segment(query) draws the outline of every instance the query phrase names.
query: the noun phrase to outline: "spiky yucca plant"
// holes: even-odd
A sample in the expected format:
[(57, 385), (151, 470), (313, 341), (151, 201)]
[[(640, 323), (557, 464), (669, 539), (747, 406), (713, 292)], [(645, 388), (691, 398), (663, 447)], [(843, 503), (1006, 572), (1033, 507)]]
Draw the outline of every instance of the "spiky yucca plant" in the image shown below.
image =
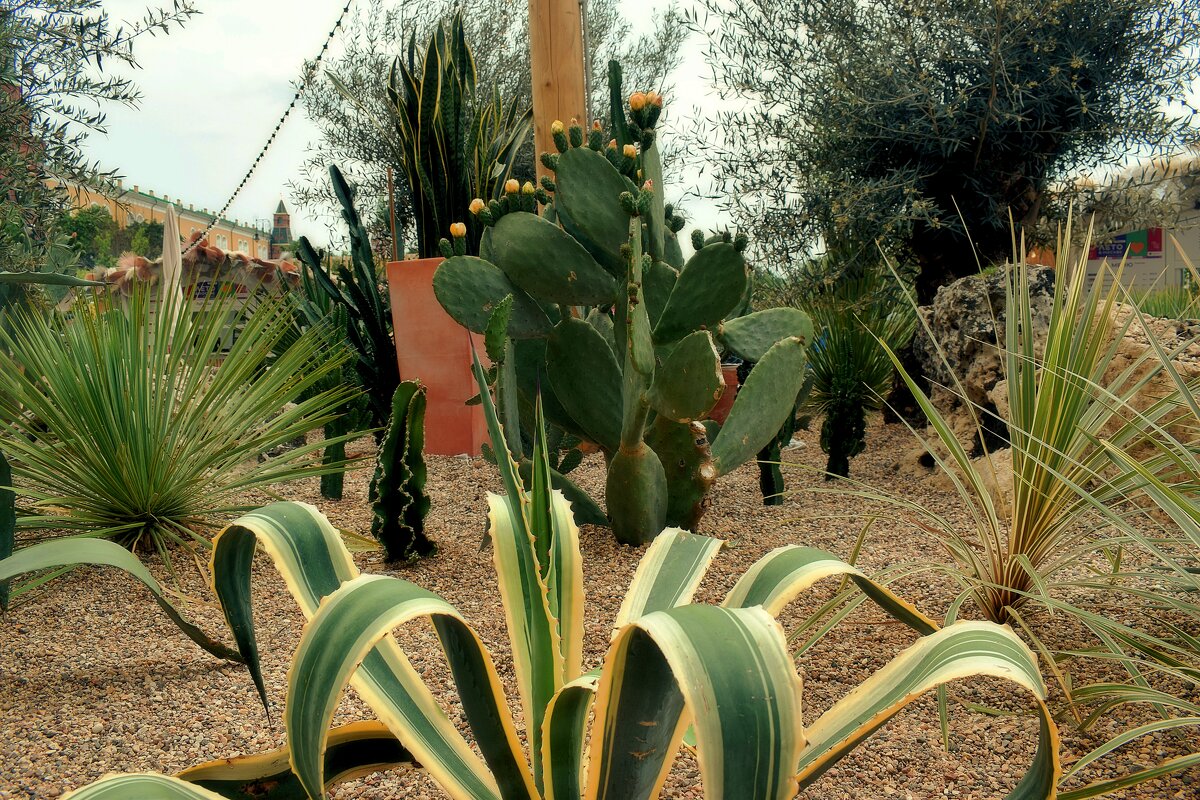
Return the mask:
[[(7, 452), (24, 509), (18, 524), (23, 529), (63, 529), (114, 539), (130, 547), (147, 546), (165, 555), (170, 544), (208, 544), (206, 529), (217, 530), (233, 513), (248, 508), (244, 491), (339, 468), (320, 463), (320, 441), (257, 463), (257, 456), (325, 424), (356, 390), (336, 385), (288, 405), (342, 366), (343, 357), (330, 354), (327, 330), (313, 328), (281, 348), (292, 326), (290, 311), (279, 299), (260, 298), (251, 314), (240, 315), (234, 297), (214, 297), (195, 305), (181, 300), (154, 301), (144, 288), (126, 302), (94, 297), (80, 302), (68, 319), (30, 312), (10, 319), (11, 331), (0, 331), (0, 417), (6, 425), (0, 447)], [(218, 350), (232, 327), (239, 331), (227, 353)]]

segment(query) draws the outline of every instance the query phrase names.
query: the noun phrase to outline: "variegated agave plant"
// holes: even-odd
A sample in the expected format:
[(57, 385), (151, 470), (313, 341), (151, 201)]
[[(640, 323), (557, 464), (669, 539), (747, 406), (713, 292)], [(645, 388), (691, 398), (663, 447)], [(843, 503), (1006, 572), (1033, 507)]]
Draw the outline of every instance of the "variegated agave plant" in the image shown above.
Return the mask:
[[(493, 556), (511, 642), (526, 739), (523, 743), (490, 654), (462, 616), (441, 597), (399, 578), (359, 574), (335, 529), (311, 505), (277, 503), (241, 518), (215, 539), (212, 565), (217, 594), (259, 691), (263, 692), (249, 601), (251, 557), (259, 546), (272, 557), (308, 620), (290, 670), (284, 718), (289, 745), (281, 751), (201, 765), (174, 777), (149, 774), (111, 776), (69, 795), (76, 800), (103, 798), (321, 797), (337, 781), (388, 767), (421, 766), (451, 797), (496, 800), (632, 799), (657, 797), (680, 746), (695, 747), (707, 798), (789, 799), (921, 693), (950, 680), (979, 674), (1007, 678), (1034, 694), (1041, 725), (1035, 761), (1010, 798), (1052, 798), (1059, 770), (1057, 732), (1043, 701), (1044, 688), (1034, 655), (1009, 629), (987, 622), (961, 622), (943, 629), (856, 569), (817, 549), (788, 546), (769, 553), (741, 578), (720, 606), (691, 604), (692, 595), (722, 543), (714, 539), (668, 528), (649, 546), (624, 600), (603, 666), (583, 671), (583, 586), (578, 534), (565, 498), (550, 488), (545, 448), (537, 442), (531, 489), (523, 488), (514, 464), (501, 460), (507, 496), (489, 496)], [(884, 610), (919, 633), (918, 641), (807, 727), (802, 724), (800, 681), (776, 614), (816, 580), (845, 575)], [(455, 727), (389, 631), (425, 617), (434, 623), (479, 754)], [(379, 720), (329, 729), (336, 708), (347, 684), (373, 709)], [(491, 400), (484, 400), (496, 454), (507, 453)]]

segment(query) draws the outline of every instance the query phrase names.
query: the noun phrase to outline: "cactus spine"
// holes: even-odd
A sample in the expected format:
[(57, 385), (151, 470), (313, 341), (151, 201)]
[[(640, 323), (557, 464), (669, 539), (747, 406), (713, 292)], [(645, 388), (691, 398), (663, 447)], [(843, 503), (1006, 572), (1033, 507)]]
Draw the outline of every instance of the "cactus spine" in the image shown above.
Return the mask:
[[(539, 218), (522, 199), (509, 196), (479, 209), (477, 216), (489, 228), (481, 244), (482, 259), (460, 256), (446, 260), (434, 277), (435, 294), (449, 314), (471, 330), (484, 333), (491, 311), (512, 296), (508, 335), (515, 345), (518, 390), (528, 404), (541, 385), (547, 418), (567, 432), (598, 444), (607, 461), (607, 515), (618, 540), (636, 545), (648, 541), (667, 524), (695, 528), (707, 507), (713, 481), (750, 459), (777, 434), (799, 391), (812, 324), (806, 315), (794, 309), (743, 315), (725, 336), (726, 319), (742, 305), (749, 289), (745, 237), (728, 235), (705, 241), (685, 262), (677, 237), (684, 221), (663, 200), (662, 166), (655, 131), (664, 100), (654, 92), (634, 94), (624, 105), (619, 65), (610, 63), (613, 131), (610, 141), (595, 123), (586, 137), (578, 126), (554, 126), (557, 153), (543, 154), (542, 162), (555, 173), (535, 194), (545, 208)], [(720, 369), (720, 348), (759, 362), (733, 407), (725, 428), (710, 442), (699, 425), (725, 391)]]

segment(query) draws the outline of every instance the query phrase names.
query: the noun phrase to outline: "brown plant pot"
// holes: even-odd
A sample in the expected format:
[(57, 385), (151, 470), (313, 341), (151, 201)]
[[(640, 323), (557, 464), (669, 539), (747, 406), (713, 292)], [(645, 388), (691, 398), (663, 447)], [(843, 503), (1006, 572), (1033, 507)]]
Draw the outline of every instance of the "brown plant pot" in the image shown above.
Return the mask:
[(437, 455), (479, 455), (488, 435), (481, 405), (467, 406), (466, 401), (478, 393), (471, 367), (472, 340), (481, 360), (487, 362), (481, 337), (475, 336), (452, 319), (443, 309), (433, 293), (432, 275), (443, 259), (439, 257), (387, 263), (387, 276), (400, 376), (402, 380), (418, 380), (427, 390), (427, 406), (425, 420), (425, 452)]
[(721, 364), (721, 367), (725, 385), (725, 389), (721, 397), (707, 417), (723, 425), (733, 405), (739, 388), (738, 371), (738, 365)]

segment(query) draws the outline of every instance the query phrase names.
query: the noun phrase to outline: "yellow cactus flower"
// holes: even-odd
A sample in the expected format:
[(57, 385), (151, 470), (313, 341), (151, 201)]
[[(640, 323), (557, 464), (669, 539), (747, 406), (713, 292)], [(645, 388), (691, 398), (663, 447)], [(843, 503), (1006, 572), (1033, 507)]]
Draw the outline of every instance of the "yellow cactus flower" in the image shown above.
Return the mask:
[(520, 185), (518, 181), (510, 178), (506, 181), (505, 188), (506, 193), (511, 194), (515, 194), (520, 191)]
[(623, 155), (627, 158), (632, 159), (637, 157), (637, 151), (636, 147), (632, 144), (626, 144), (623, 149)]
[(480, 198), (474, 198), (469, 205), (469, 210), (471, 214), (478, 215), (485, 206), (484, 201)]
[(630, 96), (629, 101), (630, 108), (634, 111), (639, 111), (644, 108), (647, 101), (647, 95), (641, 92), (635, 92)]
[(467, 229), (465, 224), (461, 222), (455, 222), (450, 225), (450, 232), (453, 238), (461, 238), (465, 237), (467, 233)]

